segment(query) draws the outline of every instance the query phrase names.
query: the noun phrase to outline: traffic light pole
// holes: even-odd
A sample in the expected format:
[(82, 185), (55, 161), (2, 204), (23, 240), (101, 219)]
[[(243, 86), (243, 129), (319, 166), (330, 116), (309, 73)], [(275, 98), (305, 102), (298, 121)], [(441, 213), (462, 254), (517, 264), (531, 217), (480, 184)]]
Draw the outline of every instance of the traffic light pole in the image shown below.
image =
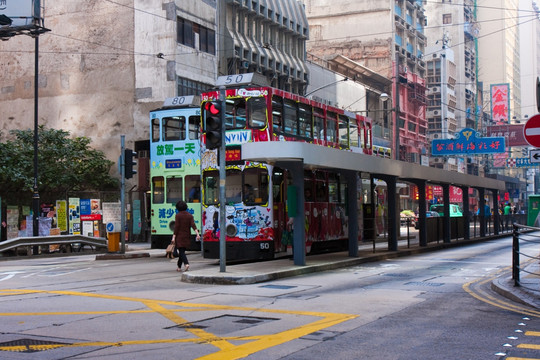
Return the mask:
[(121, 245), (120, 252), (121, 254), (125, 254), (125, 194), (125, 160), (126, 162), (125, 155), (125, 135), (121, 135), (121, 154), (120, 158), (121, 184), (121, 190), (120, 197), (121, 207), (120, 240)]
[(221, 86), (220, 89), (220, 101), (221, 109), (220, 113), (221, 121), (221, 143), (218, 150), (219, 154), (219, 194), (220, 211), (219, 216), (220, 222), (219, 226), (220, 232), (219, 230), (220, 266), (220, 272), (226, 272), (226, 200), (226, 196), (225, 192), (226, 188), (226, 165), (225, 161), (226, 157), (225, 122), (226, 102), (225, 87)]

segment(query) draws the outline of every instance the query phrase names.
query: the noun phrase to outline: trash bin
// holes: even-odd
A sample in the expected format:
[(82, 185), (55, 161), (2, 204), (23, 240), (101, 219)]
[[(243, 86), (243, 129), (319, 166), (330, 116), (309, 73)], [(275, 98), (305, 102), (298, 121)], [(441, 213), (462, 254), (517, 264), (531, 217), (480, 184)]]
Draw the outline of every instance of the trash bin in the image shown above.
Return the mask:
[(107, 233), (108, 243), (108, 252), (118, 252), (120, 249), (120, 238), (121, 232), (109, 232)]

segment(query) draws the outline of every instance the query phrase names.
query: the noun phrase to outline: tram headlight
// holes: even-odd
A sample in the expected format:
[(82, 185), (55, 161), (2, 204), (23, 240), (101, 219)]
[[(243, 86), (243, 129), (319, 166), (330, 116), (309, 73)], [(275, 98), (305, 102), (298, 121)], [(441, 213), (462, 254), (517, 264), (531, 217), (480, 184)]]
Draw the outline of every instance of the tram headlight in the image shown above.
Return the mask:
[(238, 232), (238, 228), (233, 224), (228, 224), (226, 227), (226, 232), (227, 236), (232, 237), (236, 236)]

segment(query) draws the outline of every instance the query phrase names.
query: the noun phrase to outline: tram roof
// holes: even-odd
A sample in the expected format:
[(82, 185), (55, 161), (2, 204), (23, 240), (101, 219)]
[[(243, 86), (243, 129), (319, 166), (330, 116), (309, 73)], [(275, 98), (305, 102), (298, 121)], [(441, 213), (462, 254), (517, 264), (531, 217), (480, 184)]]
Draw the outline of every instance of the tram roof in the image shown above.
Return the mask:
[(412, 163), (331, 148), (303, 142), (295, 142), (277, 141), (275, 142), (250, 142), (242, 145), (242, 160), (266, 162), (272, 164), (285, 161), (303, 161), (304, 167), (315, 168), (356, 171), (378, 175), (394, 176), (404, 181), (416, 179), (438, 184), (448, 184), (456, 186), (465, 186), (505, 191), (505, 185), (504, 181), (434, 168)]

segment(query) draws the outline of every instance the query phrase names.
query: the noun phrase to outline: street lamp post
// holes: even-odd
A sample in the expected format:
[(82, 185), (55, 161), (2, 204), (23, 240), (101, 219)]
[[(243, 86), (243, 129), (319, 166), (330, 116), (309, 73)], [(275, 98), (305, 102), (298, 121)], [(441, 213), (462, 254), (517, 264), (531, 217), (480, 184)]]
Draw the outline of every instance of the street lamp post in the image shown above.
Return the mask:
[[(39, 208), (40, 198), (38, 190), (38, 142), (39, 138), (38, 133), (39, 128), (38, 123), (38, 88), (39, 68), (38, 64), (39, 54), (39, 37), (36, 33), (35, 38), (35, 63), (34, 86), (34, 136), (33, 140), (34, 144), (33, 164), (34, 168), (34, 178), (32, 202), (33, 214), (33, 236), (39, 236)], [(38, 249), (37, 246), (33, 248), (35, 253)]]

